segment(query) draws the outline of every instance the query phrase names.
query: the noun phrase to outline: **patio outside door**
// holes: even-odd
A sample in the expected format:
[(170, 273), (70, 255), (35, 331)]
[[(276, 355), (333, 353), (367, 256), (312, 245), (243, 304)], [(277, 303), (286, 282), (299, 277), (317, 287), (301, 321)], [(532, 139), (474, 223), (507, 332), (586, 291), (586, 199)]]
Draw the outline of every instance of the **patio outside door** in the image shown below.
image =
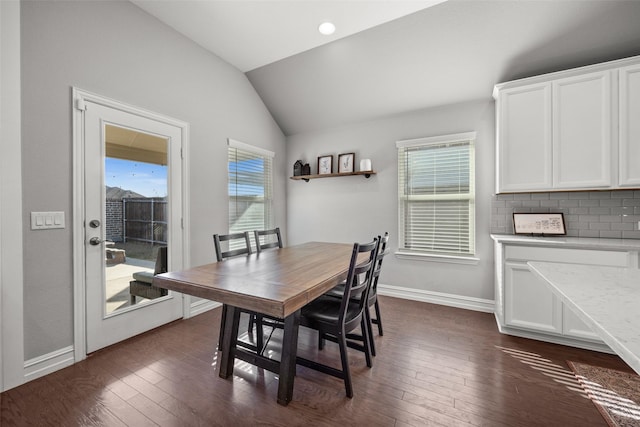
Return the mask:
[[(161, 248), (166, 247), (168, 269), (180, 269), (183, 263), (182, 231), (181, 156), (182, 135), (179, 127), (92, 102), (87, 102), (84, 114), (84, 193), (86, 313), (86, 346), (89, 353), (182, 317), (183, 313), (182, 297), (180, 293), (162, 291), (145, 284), (145, 277), (152, 277)], [(129, 284), (137, 279), (132, 289)]]

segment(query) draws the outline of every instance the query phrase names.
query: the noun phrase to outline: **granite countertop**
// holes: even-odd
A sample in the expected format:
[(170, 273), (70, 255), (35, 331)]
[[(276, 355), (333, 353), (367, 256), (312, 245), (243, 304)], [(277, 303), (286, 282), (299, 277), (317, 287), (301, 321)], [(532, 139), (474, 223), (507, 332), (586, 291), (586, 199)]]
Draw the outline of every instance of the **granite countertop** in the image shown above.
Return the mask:
[[(616, 267), (540, 262), (528, 262), (531, 271), (546, 282), (555, 294), (584, 322), (631, 367), (640, 375), (640, 269), (634, 268)], [(588, 239), (592, 240), (607, 240), (605, 239)]]
[(640, 239), (620, 239), (598, 238), (569, 237), (565, 236), (549, 236), (549, 237), (522, 235), (491, 234), (491, 238), (497, 242), (501, 243), (520, 244), (530, 246), (543, 246), (548, 247), (553, 246), (570, 248), (591, 249), (619, 250), (632, 251), (640, 251)]

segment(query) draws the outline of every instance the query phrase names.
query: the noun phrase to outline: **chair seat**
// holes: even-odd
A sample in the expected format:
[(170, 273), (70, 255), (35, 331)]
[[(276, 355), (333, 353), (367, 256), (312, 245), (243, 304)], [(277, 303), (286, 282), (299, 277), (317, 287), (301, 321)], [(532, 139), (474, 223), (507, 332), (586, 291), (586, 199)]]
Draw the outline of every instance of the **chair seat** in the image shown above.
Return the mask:
[[(318, 298), (301, 309), (301, 316), (303, 321), (311, 323), (327, 324), (334, 325), (338, 322), (340, 313), (341, 300), (325, 295)], [(353, 302), (349, 302), (345, 316), (345, 322), (349, 322), (357, 317), (360, 313), (360, 309), (357, 303)]]
[(134, 272), (132, 275), (133, 279), (137, 281), (142, 282), (149, 284), (152, 284), (153, 280), (154, 274), (153, 272), (141, 271), (137, 271), (139, 272)]

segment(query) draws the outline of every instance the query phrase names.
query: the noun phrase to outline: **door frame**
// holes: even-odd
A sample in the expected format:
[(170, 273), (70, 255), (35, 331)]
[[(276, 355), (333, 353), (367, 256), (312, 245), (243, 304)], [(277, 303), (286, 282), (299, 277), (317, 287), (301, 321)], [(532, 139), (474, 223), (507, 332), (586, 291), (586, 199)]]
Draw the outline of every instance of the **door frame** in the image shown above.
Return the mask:
[[(84, 206), (85, 202), (84, 191), (84, 146), (85, 142), (84, 121), (85, 106), (87, 101), (156, 121), (180, 128), (182, 139), (182, 208), (182, 232), (183, 264), (184, 268), (190, 265), (189, 224), (189, 191), (190, 187), (188, 179), (189, 161), (188, 151), (189, 143), (189, 124), (185, 122), (82, 90), (72, 86), (73, 163), (73, 266), (74, 300), (74, 358), (76, 362), (86, 359), (86, 314), (85, 239)], [(190, 317), (191, 296), (185, 295), (183, 299), (183, 318)]]

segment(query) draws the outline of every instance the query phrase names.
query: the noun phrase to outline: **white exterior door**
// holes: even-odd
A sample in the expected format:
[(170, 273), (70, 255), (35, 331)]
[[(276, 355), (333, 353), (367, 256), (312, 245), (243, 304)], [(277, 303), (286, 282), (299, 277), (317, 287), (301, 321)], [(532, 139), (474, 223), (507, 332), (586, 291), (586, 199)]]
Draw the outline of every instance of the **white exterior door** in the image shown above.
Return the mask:
[(182, 128), (98, 103), (88, 102), (83, 104), (84, 112), (83, 180), (84, 190), (84, 238), (86, 317), (86, 352), (89, 353), (182, 317), (183, 313), (182, 295), (174, 292), (160, 293), (149, 287), (150, 292), (132, 294), (129, 283), (134, 280), (134, 273), (152, 276), (159, 248), (167, 246), (168, 270), (183, 268), (182, 203)]

